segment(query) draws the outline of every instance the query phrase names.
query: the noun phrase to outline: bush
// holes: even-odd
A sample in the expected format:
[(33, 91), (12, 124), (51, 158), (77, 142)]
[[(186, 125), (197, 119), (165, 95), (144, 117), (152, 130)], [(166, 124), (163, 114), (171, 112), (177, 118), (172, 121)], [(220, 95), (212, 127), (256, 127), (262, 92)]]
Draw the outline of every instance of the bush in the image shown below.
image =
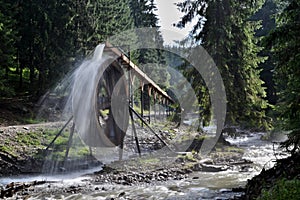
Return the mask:
[(282, 180), (277, 181), (275, 185), (272, 188), (263, 190), (261, 196), (257, 199), (260, 200), (299, 200), (300, 198), (300, 180), (296, 179), (290, 180), (284, 179), (280, 179)]
[(11, 97), (15, 95), (15, 92), (13, 88), (11, 87), (9, 87), (4, 83), (5, 82), (0, 80), (0, 97)]

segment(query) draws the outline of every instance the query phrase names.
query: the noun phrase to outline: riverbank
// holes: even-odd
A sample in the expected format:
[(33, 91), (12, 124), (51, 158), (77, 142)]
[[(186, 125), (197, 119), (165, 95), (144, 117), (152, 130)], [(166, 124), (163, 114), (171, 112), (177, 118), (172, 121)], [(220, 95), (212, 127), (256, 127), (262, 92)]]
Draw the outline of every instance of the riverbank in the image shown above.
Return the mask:
[[(6, 144), (1, 146), (1, 176), (11, 177), (17, 175), (16, 179), (5, 179), (13, 182), (2, 183), (1, 196), (9, 198), (10, 196), (23, 198), (37, 195), (41, 193), (45, 195), (64, 191), (67, 196), (77, 191), (76, 193), (85, 194), (92, 190), (95, 192), (97, 187), (94, 185), (112, 185), (131, 186), (136, 187), (140, 185), (153, 185), (170, 181), (183, 180), (188, 178), (199, 179), (200, 177), (192, 174), (196, 172), (205, 172), (212, 173), (240, 169), (241, 171), (250, 168), (251, 162), (242, 158), (243, 150), (227, 143), (218, 143), (208, 157), (202, 157), (197, 152), (202, 141), (206, 137), (199, 137), (191, 143), (193, 147), (189, 152), (180, 152), (178, 153), (170, 152), (155, 154), (155, 150), (150, 154), (144, 154), (140, 159), (137, 154), (120, 161), (116, 161), (105, 164), (97, 163), (103, 169), (90, 173), (85, 172), (81, 175), (89, 176), (85, 179), (84, 186), (65, 185), (56, 180), (48, 182), (49, 178), (41, 179), (43, 176), (42, 171), (45, 167), (41, 156), (43, 156), (42, 152), (63, 124), (63, 122), (34, 125), (1, 127), (0, 130), (2, 135), (1, 144)], [(159, 140), (153, 143), (142, 146), (144, 152), (160, 147)], [(26, 178), (22, 181), (18, 183), (18, 178), (28, 176), (28, 174), (41, 178), (32, 182), (26, 183)], [(53, 176), (62, 175), (70, 169), (65, 168), (61, 168)], [(90, 168), (91, 161), (86, 162), (78, 161), (75, 165), (86, 163), (84, 166)], [(149, 138), (142, 138), (141, 143), (149, 142)], [(67, 127), (66, 134), (62, 136), (66, 142), (68, 131)], [(127, 148), (135, 148), (133, 144), (128, 144)], [(187, 128), (182, 128), (183, 130), (175, 130), (177, 134)], [(169, 131), (165, 131), (160, 133), (166, 135)], [(63, 142), (57, 141), (64, 147)], [(85, 168), (77, 168), (79, 171)], [(150, 149), (150, 145), (155, 146)], [(89, 151), (85, 151), (87, 156)], [(46, 184), (50, 185), (50, 190)]]
[(295, 199), (299, 199), (300, 195), (300, 153), (298, 153), (283, 159), (277, 160), (276, 164), (273, 168), (266, 170), (262, 170), (260, 174), (254, 177), (248, 181), (244, 191), (246, 193), (242, 197), (237, 199), (243, 199), (248, 200), (260, 198), (261, 199), (287, 199), (291, 200)]
[[(1, 193), (2, 197), (15, 199), (16, 198), (34, 198), (39, 199), (39, 197), (61, 199), (64, 197), (72, 198), (70, 197), (81, 196), (88, 197), (91, 193), (98, 197), (119, 199), (119, 197), (124, 196), (131, 197), (135, 195), (132, 190), (140, 188), (148, 188), (159, 187), (168, 185), (171, 181), (184, 181), (189, 179), (194, 180), (201, 179), (200, 175), (195, 174), (199, 172), (206, 173), (214, 173), (229, 170), (241, 166), (240, 170), (247, 166), (250, 168), (251, 163), (241, 159), (236, 158), (241, 157), (241, 153), (229, 146), (223, 149), (227, 156), (222, 156), (220, 152), (213, 152), (211, 156), (207, 158), (201, 158), (196, 154), (188, 152), (186, 154), (162, 156), (144, 156), (140, 158), (134, 158), (122, 161), (117, 161), (104, 165), (101, 170), (79, 176), (71, 180), (67, 178), (60, 180), (53, 181), (50, 179), (42, 179), (35, 181), (28, 182), (24, 181), (20, 182), (9, 183), (3, 186)], [(167, 190), (164, 195), (172, 195)], [(180, 185), (177, 189), (172, 187), (180, 192)], [(148, 199), (139, 196), (138, 199)], [(220, 162), (220, 155), (223, 159)], [(122, 191), (127, 189), (127, 193)], [(53, 177), (58, 176), (54, 174)]]
[[(120, 199), (145, 199), (149, 198), (156, 199), (197, 199), (202, 196), (212, 200), (216, 198), (229, 199), (240, 196), (245, 192), (244, 187), (248, 179), (258, 174), (265, 165), (274, 155), (274, 146), (269, 142), (261, 140), (263, 133), (253, 133), (245, 131), (233, 131), (235, 134), (225, 134), (229, 142), (218, 143), (208, 156), (203, 157), (197, 152), (201, 146), (201, 141), (206, 137), (198, 137), (193, 141), (189, 152), (175, 152), (165, 151), (156, 153), (154, 149), (161, 148), (160, 142), (147, 137), (141, 138), (142, 158), (138, 157), (137, 153), (131, 154), (122, 161), (107, 162), (103, 165), (99, 162), (96, 168), (90, 169), (89, 162), (78, 162), (84, 168), (77, 168), (78, 173), (73, 176), (67, 173), (68, 169), (63, 167), (54, 174), (41, 174), (38, 165), (32, 167), (36, 172), (28, 176), (28, 173), (12, 171), (10, 175), (17, 174), (22, 175), (9, 179), (2, 179), (1, 197), (12, 198), (29, 198), (33, 199), (50, 198), (58, 199), (71, 198), (105, 199), (109, 198)], [(31, 155), (33, 159), (40, 158), (39, 150), (44, 149), (55, 135), (63, 123), (51, 123), (42, 125), (14, 126), (0, 128), (2, 134), (11, 140), (10, 144), (14, 146), (9, 154)], [(171, 135), (174, 131), (178, 134), (185, 132), (186, 127), (179, 130), (166, 129), (158, 134)], [(17, 147), (21, 137), (30, 136), (31, 141), (26, 143), (26, 147)], [(64, 141), (58, 141), (63, 148), (68, 138), (68, 127), (62, 137)], [(128, 152), (136, 148), (134, 143), (130, 142), (130, 134), (126, 146)], [(77, 155), (85, 148), (72, 152), (75, 148), (71, 152), (71, 156)], [(63, 156), (63, 152), (56, 152), (55, 156)], [(90, 155), (87, 149), (82, 155)], [(38, 137), (44, 137), (43, 143)], [(1, 139), (8, 142), (5, 137)], [(49, 133), (51, 137), (44, 135)], [(85, 168), (91, 171), (81, 170)], [(260, 159), (261, 155), (265, 157)], [(150, 140), (155, 142), (149, 143)], [(15, 166), (19, 165), (11, 163)]]

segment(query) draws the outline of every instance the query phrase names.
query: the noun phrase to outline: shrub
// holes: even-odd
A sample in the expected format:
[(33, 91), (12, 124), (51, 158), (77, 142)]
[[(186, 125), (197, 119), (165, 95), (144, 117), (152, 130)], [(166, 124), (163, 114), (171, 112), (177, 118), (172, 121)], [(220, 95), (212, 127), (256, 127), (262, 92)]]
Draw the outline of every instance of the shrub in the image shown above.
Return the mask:
[(279, 179), (274, 186), (269, 189), (265, 189), (263, 190), (261, 196), (257, 199), (260, 200), (299, 200), (300, 198), (300, 180), (296, 179), (291, 180), (283, 179)]

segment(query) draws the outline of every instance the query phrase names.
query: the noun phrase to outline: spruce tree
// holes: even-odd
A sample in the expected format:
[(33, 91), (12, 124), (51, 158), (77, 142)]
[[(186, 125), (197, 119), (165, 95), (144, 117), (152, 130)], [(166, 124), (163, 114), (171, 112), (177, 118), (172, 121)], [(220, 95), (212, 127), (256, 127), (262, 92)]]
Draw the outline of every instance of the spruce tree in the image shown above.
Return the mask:
[[(263, 127), (267, 126), (264, 110), (267, 106), (266, 102), (263, 98), (265, 94), (262, 84), (263, 84), (259, 77), (258, 63), (262, 62), (264, 58), (258, 56), (260, 49), (254, 36), (257, 24), (249, 20), (251, 16), (261, 5), (262, 1), (247, 1), (239, 2), (231, 0), (218, 1), (204, 0), (186, 1), (178, 5), (185, 14), (181, 21), (178, 24), (179, 27), (183, 27), (197, 16), (199, 21), (194, 27), (191, 33), (195, 40), (200, 42), (203, 47), (207, 50), (214, 60), (223, 78), (227, 96), (227, 116), (226, 120), (227, 124), (239, 124), (247, 126)], [(191, 77), (196, 73), (190, 72)], [(201, 85), (198, 90), (203, 90)]]
[(17, 62), (15, 58), (16, 53), (16, 49), (15, 44), (17, 40), (17, 32), (15, 28), (17, 22), (12, 18), (16, 13), (11, 3), (5, 0), (1, 0), (0, 3), (0, 56), (1, 54), (0, 61), (0, 97), (10, 96), (14, 95), (15, 87), (8, 87), (11, 86), (9, 79), (9, 74), (11, 73), (11, 69), (17, 69)]
[[(160, 30), (159, 32), (158, 20), (158, 16), (154, 13), (157, 8), (153, 0), (130, 0), (130, 4), (132, 16), (133, 16), (134, 22), (136, 28), (155, 28), (156, 31), (151, 31), (152, 35), (147, 35), (147, 33), (143, 34), (138, 34), (139, 40), (142, 41), (147, 37), (147, 41), (155, 44), (159, 44), (158, 48), (163, 48), (163, 40)], [(147, 74), (162, 87), (165, 88), (169, 86), (169, 78), (165, 68), (166, 66), (165, 56), (162, 50), (158, 49), (139, 49), (137, 53), (138, 55), (137, 61), (142, 69)]]
[(275, 71), (276, 89), (278, 97), (278, 101), (276, 105), (277, 117), (278, 117), (276, 121), (283, 129), (289, 131), (288, 141), (282, 144), (293, 153), (300, 149), (300, 72), (300, 2), (297, 0), (287, 0), (282, 2), (281, 7), (283, 7), (282, 12), (277, 17), (277, 25), (275, 30), (271, 32), (265, 41), (266, 46), (271, 48), (272, 55), (275, 61)]
[[(86, 1), (56, 0), (36, 1), (38, 0), (27, 1), (15, 0), (11, 2), (16, 14), (12, 16), (15, 21), (15, 26), (19, 40), (15, 40), (17, 51), (14, 56), (19, 60), (19, 71), (20, 83), (27, 82), (27, 78), (29, 79), (28, 89), (34, 95), (41, 95), (53, 84), (67, 73), (72, 65), (79, 60), (81, 60), (98, 44), (105, 41), (109, 37), (125, 30), (133, 28), (133, 21), (130, 15), (129, 1), (103, 0)], [(29, 70), (29, 77), (24, 77), (23, 72)], [(22, 89), (28, 90), (24, 86)], [(129, 34), (128, 38), (132, 38)]]
[[(275, 19), (275, 15), (277, 11), (277, 7), (275, 2), (273, 1), (275, 0), (266, 0), (264, 4), (261, 9), (254, 14), (251, 18), (251, 20), (260, 21), (261, 21), (261, 27), (257, 30), (255, 35), (259, 40), (259, 45), (263, 47), (263, 38), (267, 36), (276, 26)], [(263, 51), (261, 51), (259, 55), (262, 56), (267, 57), (267, 60), (264, 62), (259, 64), (259, 68), (261, 69), (261, 73), (260, 74), (261, 78), (264, 82), (263, 87), (267, 88), (266, 89), (266, 99), (270, 104), (274, 105), (276, 102), (276, 93), (274, 79), (274, 64), (272, 58), (272, 54), (271, 54), (269, 49), (263, 49)]]

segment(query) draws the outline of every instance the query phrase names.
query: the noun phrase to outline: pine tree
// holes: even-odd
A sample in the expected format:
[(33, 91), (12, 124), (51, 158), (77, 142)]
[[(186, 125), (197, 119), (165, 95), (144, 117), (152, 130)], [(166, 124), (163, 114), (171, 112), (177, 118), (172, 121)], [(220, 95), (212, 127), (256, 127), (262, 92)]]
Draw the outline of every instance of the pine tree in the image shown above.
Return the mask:
[(140, 41), (144, 41), (146, 36), (148, 41), (154, 44), (158, 44), (158, 49), (142, 49), (138, 50), (138, 57), (137, 61), (142, 68), (145, 72), (147, 74), (163, 88), (167, 88), (169, 85), (169, 78), (167, 73), (165, 69), (166, 65), (165, 56), (162, 50), (163, 46), (163, 40), (160, 30), (159, 32), (158, 20), (158, 16), (154, 13), (157, 8), (153, 0), (130, 0), (131, 13), (134, 19), (134, 23), (136, 28), (155, 28), (156, 31), (153, 31), (151, 36), (147, 35), (147, 33), (138, 35)]
[[(255, 36), (260, 40), (259, 43), (260, 46), (263, 46), (262, 41), (260, 38), (267, 36), (276, 26), (275, 19), (275, 15), (277, 11), (277, 6), (273, 0), (266, 0), (264, 4), (261, 9), (254, 14), (251, 18), (253, 20), (257, 21), (261, 21), (261, 26), (256, 32)], [(276, 102), (276, 93), (274, 79), (274, 65), (270, 51), (267, 49), (265, 49), (259, 53), (260, 56), (267, 57), (267, 60), (264, 62), (259, 64), (259, 68), (262, 70), (260, 74), (261, 78), (264, 82), (263, 86), (266, 88), (266, 99), (270, 104), (274, 105)]]
[(31, 91), (32, 95), (40, 95), (64, 74), (69, 69), (65, 69), (65, 65), (72, 55), (74, 57), (74, 49), (72, 33), (68, 26), (71, 17), (70, 8), (67, 1), (56, 1), (52, 0), (42, 1), (20, 1), (18, 0), (14, 3), (19, 12), (15, 17), (18, 29), (18, 34), (21, 39), (17, 42), (19, 66), (20, 66), (20, 76), (22, 79), (22, 71), (29, 69), (30, 74), (29, 77), (30, 84), (26, 87)]
[(16, 21), (12, 18), (15, 14), (13, 7), (12, 9), (12, 4), (4, 0), (1, 0), (0, 3), (0, 56), (1, 54), (0, 61), (0, 95), (1, 97), (10, 96), (14, 94), (14, 92), (15, 88), (11, 87), (9, 87), (9, 78), (10, 68), (14, 68), (15, 70), (17, 63), (15, 57), (16, 51), (15, 44), (17, 40), (17, 32), (15, 28), (14, 28), (16, 25)]
[[(78, 52), (84, 56), (90, 52), (97, 44), (107, 41), (111, 37), (120, 33), (124, 31), (129, 30), (134, 28), (133, 18), (131, 16), (131, 11), (129, 5), (129, 0), (122, 1), (112, 0), (79, 0), (71, 2), (71, 5), (73, 14), (71, 24), (74, 35), (77, 35), (75, 43)], [(130, 39), (135, 36), (129, 35), (123, 40)]]
[[(268, 104), (263, 100), (265, 93), (262, 87), (263, 82), (259, 78), (258, 64), (264, 60), (258, 56), (260, 50), (254, 37), (255, 31), (257, 28), (257, 24), (249, 20), (251, 16), (261, 5), (262, 1), (247, 1), (239, 2), (231, 0), (218, 1), (204, 0), (186, 1), (178, 5), (185, 14), (178, 26), (183, 27), (197, 16), (200, 19), (191, 32), (196, 41), (200, 41), (201, 45), (207, 50), (214, 60), (222, 75), (226, 91), (228, 103), (227, 106), (227, 124), (243, 124), (249, 126), (253, 126), (260, 127), (267, 126), (265, 119), (264, 110)], [(190, 72), (191, 77), (196, 73)], [(203, 90), (203, 87), (199, 87), (199, 90)]]
[[(72, 0), (54, 0), (36, 1), (38, 0), (26, 1), (16, 0), (12, 2), (16, 14), (12, 17), (16, 22), (17, 36), (21, 39), (16, 41), (17, 52), (14, 56), (18, 58), (20, 83), (27, 82), (25, 79), (29, 78), (30, 85), (27, 87), (31, 91), (37, 91), (36, 95), (40, 95), (60, 78), (65, 75), (76, 61), (84, 58), (98, 43), (103, 42), (109, 37), (125, 30), (133, 28), (133, 21), (130, 15), (129, 1), (103, 0), (70, 1)], [(29, 70), (29, 77), (24, 77), (23, 72)], [(128, 38), (132, 37), (129, 34)]]
[(284, 130), (290, 131), (288, 141), (282, 144), (293, 153), (300, 149), (300, 72), (300, 4), (299, 0), (287, 0), (282, 2), (283, 11), (278, 16), (276, 29), (272, 31), (265, 41), (266, 45), (271, 48), (273, 57), (275, 60), (275, 68), (276, 88), (278, 99), (276, 106), (278, 117), (277, 121)]

